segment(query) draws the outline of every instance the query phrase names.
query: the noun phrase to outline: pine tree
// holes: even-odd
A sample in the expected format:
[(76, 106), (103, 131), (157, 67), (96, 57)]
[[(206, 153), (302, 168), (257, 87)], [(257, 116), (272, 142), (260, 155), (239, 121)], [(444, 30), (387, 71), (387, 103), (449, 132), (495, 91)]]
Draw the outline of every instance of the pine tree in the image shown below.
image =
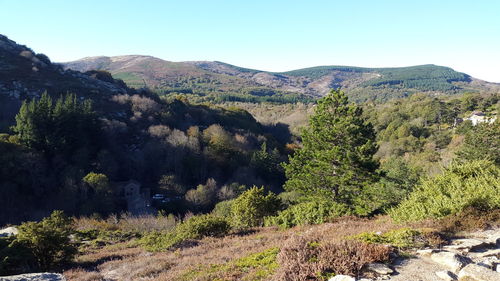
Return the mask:
[(16, 125), (12, 128), (18, 135), (21, 142), (29, 148), (40, 151), (49, 156), (59, 153), (69, 157), (78, 149), (90, 149), (98, 144), (101, 130), (98, 118), (92, 108), (91, 102), (87, 100), (80, 103), (76, 96), (72, 94), (59, 98), (54, 103), (48, 94), (44, 93), (38, 100), (33, 100), (29, 102), (24, 102), (19, 112), (16, 116)]
[(289, 163), (284, 165), (287, 178), (285, 185), (286, 191), (297, 191), (307, 196), (324, 196), (340, 203), (353, 203), (355, 199), (361, 192), (364, 185), (372, 182), (374, 173), (379, 164), (372, 158), (377, 149), (375, 142), (375, 135), (372, 125), (366, 122), (362, 115), (362, 109), (353, 104), (349, 104), (346, 96), (342, 91), (332, 90), (328, 95), (319, 100), (314, 113), (309, 120), (309, 127), (302, 132), (302, 139), (303, 147), (290, 157)]

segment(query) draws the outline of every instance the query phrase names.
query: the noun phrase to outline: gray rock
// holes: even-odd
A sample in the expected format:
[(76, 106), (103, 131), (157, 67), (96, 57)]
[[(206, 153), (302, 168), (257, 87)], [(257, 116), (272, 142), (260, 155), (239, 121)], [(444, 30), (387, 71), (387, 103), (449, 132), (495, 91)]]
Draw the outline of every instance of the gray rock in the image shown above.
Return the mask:
[(346, 275), (337, 275), (333, 277), (328, 280), (329, 281), (355, 281), (357, 280), (353, 277)]
[(25, 274), (10, 276), (6, 276), (0, 277), (0, 281), (66, 281), (65, 277), (61, 274), (51, 273), (34, 273), (30, 274)]
[(17, 228), (15, 227), (6, 227), (8, 228), (1, 229), (0, 232), (0, 237), (7, 237), (17, 235), (19, 232)]
[(480, 253), (479, 253), (474, 256), (481, 258), (483, 257), (498, 256), (496, 257), (500, 256), (500, 249), (493, 249)]
[(456, 275), (454, 273), (444, 270), (446, 271), (440, 271), (436, 272), (436, 275), (441, 279), (447, 281), (451, 281), (456, 280)]
[(468, 263), (466, 259), (462, 256), (455, 253), (443, 251), (444, 252), (441, 252), (435, 253), (431, 255), (431, 260), (439, 264), (447, 267), (453, 271), (453, 272), (457, 272)]
[(487, 242), (482, 240), (474, 239), (458, 239), (453, 241), (453, 245), (444, 246), (443, 249), (448, 250), (459, 250), (467, 252), (471, 250), (483, 247), (490, 244)]
[(496, 244), (499, 248), (500, 246), (500, 233), (495, 233), (491, 235), (487, 238), (488, 243)]
[(466, 266), (458, 273), (458, 280), (461, 281), (496, 281), (500, 280), (500, 273), (492, 270), (485, 267), (474, 264), (470, 264)]
[(381, 263), (371, 263), (366, 266), (367, 270), (383, 275), (387, 275), (393, 273), (393, 270), (386, 265)]
[(425, 257), (430, 257), (432, 254), (437, 252), (437, 250), (433, 249), (425, 249), (421, 250), (417, 250), (416, 253), (417, 255)]
[(486, 267), (490, 269), (494, 269), (495, 265), (499, 263), (500, 263), (500, 260), (495, 256), (490, 256), (482, 258), (478, 261), (476, 261), (476, 264), (482, 266)]

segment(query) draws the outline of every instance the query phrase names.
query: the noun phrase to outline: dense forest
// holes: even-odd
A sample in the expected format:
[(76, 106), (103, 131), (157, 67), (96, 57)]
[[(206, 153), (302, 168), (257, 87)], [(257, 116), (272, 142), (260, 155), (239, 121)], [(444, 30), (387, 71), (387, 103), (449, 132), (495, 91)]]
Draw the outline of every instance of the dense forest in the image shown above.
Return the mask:
[[(238, 109), (227, 109), (205, 105), (192, 105), (177, 98), (167, 102), (153, 96), (118, 95), (113, 98), (119, 103), (130, 106), (130, 120), (126, 122), (105, 119), (93, 110), (91, 100), (79, 101), (73, 94), (53, 100), (46, 93), (39, 98), (23, 104), (11, 133), (1, 135), (2, 160), (10, 165), (2, 166), (2, 186), (6, 196), (2, 197), (2, 219), (4, 223), (32, 218), (38, 211), (42, 214), (54, 209), (61, 209), (73, 214), (109, 213), (127, 211), (119, 199), (119, 182), (134, 180), (140, 182), (143, 188), (151, 189), (151, 193), (159, 193), (184, 197), (175, 207), (169, 207), (170, 212), (210, 210), (219, 198), (235, 197), (241, 186), (264, 185), (278, 192), (284, 179), (279, 163), (286, 159), (285, 145), (292, 138), (286, 126), (265, 126), (256, 122), (250, 114)], [(90, 172), (105, 175), (107, 184), (98, 188), (84, 180)]]
[[(4, 224), (46, 215), (50, 210), (61, 209), (76, 215), (105, 214), (128, 211), (120, 188), (123, 183), (132, 180), (139, 182), (151, 194), (160, 194), (176, 199), (166, 204), (155, 202), (154, 207), (178, 214), (188, 212), (206, 212), (211, 210), (217, 202), (232, 199), (252, 186), (264, 186), (269, 190), (279, 193), (285, 180), (285, 171), (282, 166), (296, 149), (304, 145), (299, 137), (292, 134), (288, 126), (281, 123), (265, 125), (257, 122), (248, 112), (235, 108), (190, 103), (180, 95), (163, 99), (145, 91), (142, 95), (116, 95), (112, 99), (129, 108), (129, 121), (109, 120), (94, 110), (91, 100), (80, 100), (71, 94), (55, 99), (45, 94), (22, 105), (11, 131), (1, 135), (2, 162), (9, 164), (2, 167), (3, 208), (2, 217)], [(369, 103), (363, 104), (363, 115), (373, 126), (375, 157), (380, 164), (377, 173), (382, 176), (386, 193), (399, 194), (386, 204), (394, 204), (410, 191), (422, 175), (435, 175), (459, 155), (475, 159), (484, 159), (486, 155), (497, 157), (491, 150), (497, 147), (496, 129), (481, 131), (484, 125), (474, 126), (469, 121), (459, 122), (476, 110), (491, 116), (498, 110), (498, 95), (485, 96), (468, 94), (461, 97), (442, 99), (419, 95), (382, 104)], [(470, 142), (484, 142), (482, 150), (474, 147), (474, 153), (466, 153), (466, 147)], [(89, 182), (88, 175), (102, 175), (102, 183)], [(306, 168), (301, 164), (295, 168), (294, 175)], [(486, 134), (490, 140), (481, 139), (478, 134)], [(367, 212), (385, 207), (381, 205)]]

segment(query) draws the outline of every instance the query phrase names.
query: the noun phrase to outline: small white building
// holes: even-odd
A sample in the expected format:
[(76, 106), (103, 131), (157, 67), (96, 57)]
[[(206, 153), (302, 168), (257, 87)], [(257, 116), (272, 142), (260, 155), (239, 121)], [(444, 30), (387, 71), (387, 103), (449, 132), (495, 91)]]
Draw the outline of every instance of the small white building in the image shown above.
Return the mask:
[(473, 112), (471, 116), (467, 118), (465, 118), (465, 120), (469, 120), (472, 122), (473, 126), (475, 126), (480, 123), (487, 123), (491, 124), (495, 122), (496, 120), (496, 116), (491, 117), (487, 117), (483, 112)]

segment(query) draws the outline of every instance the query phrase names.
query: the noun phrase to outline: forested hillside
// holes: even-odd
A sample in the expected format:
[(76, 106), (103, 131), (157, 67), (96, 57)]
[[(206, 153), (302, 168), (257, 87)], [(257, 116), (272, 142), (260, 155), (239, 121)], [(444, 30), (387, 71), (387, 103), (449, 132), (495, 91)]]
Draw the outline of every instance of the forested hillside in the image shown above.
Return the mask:
[[(180, 98), (162, 99), (147, 90), (130, 89), (120, 80), (115, 80), (106, 72), (91, 71), (86, 73), (63, 70), (43, 56), (2, 37), (0, 48), (2, 65), (0, 96), (3, 102), (0, 150), (3, 163), (0, 173), (2, 190), (0, 224), (36, 218), (46, 215), (53, 209), (60, 209), (72, 214), (123, 212), (129, 209), (122, 190), (123, 182), (134, 181), (141, 183), (141, 190), (148, 190), (150, 194), (160, 193), (178, 198), (174, 206), (169, 204), (169, 212), (179, 213), (211, 209), (218, 200), (234, 197), (243, 190), (241, 186), (264, 185), (279, 191), (284, 177), (278, 164), (286, 158), (285, 144), (292, 138), (286, 126), (260, 124), (246, 111), (236, 108), (223, 108), (207, 104), (194, 105)], [(157, 208), (167, 208), (160, 202), (153, 202)]]

